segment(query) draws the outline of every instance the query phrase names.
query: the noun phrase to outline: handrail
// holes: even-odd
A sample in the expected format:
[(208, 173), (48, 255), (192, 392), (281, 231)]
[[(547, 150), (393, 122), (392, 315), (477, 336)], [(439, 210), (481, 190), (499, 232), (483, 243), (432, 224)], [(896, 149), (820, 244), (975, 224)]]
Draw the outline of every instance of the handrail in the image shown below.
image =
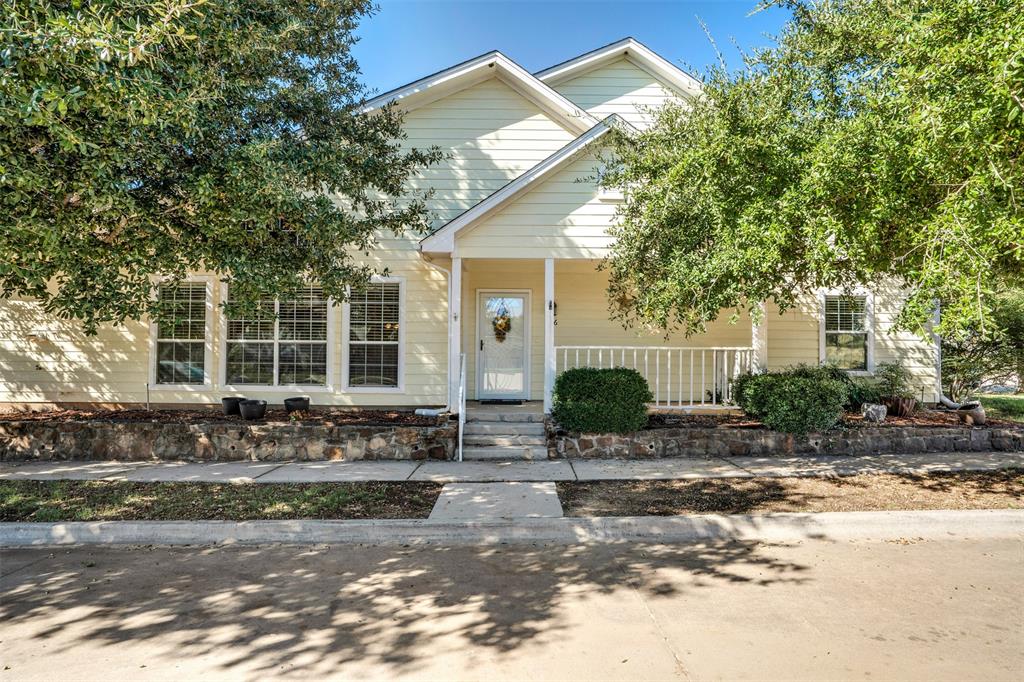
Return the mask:
[(458, 429), (457, 461), (463, 461), (463, 434), (466, 421), (466, 354), (461, 352), (460, 359), (459, 392), (458, 396), (459, 402)]

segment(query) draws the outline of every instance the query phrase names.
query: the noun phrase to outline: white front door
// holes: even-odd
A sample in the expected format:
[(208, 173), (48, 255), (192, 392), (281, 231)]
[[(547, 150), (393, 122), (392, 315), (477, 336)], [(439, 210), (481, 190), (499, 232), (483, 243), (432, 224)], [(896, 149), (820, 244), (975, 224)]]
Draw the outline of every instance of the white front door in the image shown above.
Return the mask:
[(529, 399), (529, 292), (478, 291), (477, 311), (477, 399)]

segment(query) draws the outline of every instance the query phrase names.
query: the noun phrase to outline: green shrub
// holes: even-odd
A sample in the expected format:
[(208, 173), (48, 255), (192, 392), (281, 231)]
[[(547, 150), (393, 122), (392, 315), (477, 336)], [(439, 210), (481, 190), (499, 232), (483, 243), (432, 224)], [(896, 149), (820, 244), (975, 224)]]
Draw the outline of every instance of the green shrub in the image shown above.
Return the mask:
[(737, 403), (748, 415), (762, 420), (767, 427), (779, 431), (798, 434), (829, 429), (838, 422), (850, 397), (851, 380), (842, 371), (832, 367), (797, 366), (784, 371), (742, 375), (735, 380), (734, 393)]
[(911, 385), (912, 374), (903, 365), (897, 362), (878, 364), (875, 371), (881, 397), (889, 398), (912, 398), (914, 395)]
[(629, 433), (643, 428), (647, 422), (647, 404), (654, 400), (646, 381), (637, 371), (625, 368), (610, 368), (602, 369), (585, 367), (566, 370), (556, 379), (553, 395), (553, 418), (564, 428), (572, 432), (593, 433)]
[(868, 377), (857, 377), (849, 380), (848, 389), (849, 396), (846, 406), (846, 410), (852, 412), (859, 412), (864, 404), (869, 403), (880, 403), (882, 397), (879, 383), (876, 379)]

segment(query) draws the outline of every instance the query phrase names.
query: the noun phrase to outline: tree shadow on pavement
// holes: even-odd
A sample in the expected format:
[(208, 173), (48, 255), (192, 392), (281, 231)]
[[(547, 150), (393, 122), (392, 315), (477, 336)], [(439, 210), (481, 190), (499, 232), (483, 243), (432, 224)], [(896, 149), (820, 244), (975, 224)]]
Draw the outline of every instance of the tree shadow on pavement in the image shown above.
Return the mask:
[(143, 640), (167, 646), (167, 657), (194, 657), (217, 653), (223, 671), (270, 674), (286, 666), (292, 674), (324, 674), (354, 661), (391, 674), (407, 673), (439, 653), (469, 651), (511, 652), (529, 642), (554, 642), (567, 627), (563, 606), (592, 595), (637, 592), (652, 600), (724, 582), (763, 586), (809, 581), (806, 566), (773, 558), (756, 542), (724, 542), (680, 545), (611, 544), (607, 545), (385, 548), (364, 546), (313, 547), (99, 548), (4, 550), (13, 558), (27, 561), (33, 552), (46, 558), (9, 573), (0, 582), (0, 621), (7, 633), (2, 640), (29, 638), (53, 653), (88, 645), (93, 648)]

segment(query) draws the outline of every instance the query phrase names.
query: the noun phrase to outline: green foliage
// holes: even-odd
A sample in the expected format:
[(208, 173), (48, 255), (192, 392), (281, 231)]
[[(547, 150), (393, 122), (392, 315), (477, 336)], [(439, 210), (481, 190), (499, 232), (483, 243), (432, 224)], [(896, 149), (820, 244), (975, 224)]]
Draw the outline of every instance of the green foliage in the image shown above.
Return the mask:
[(981, 396), (980, 400), (986, 411), (987, 416), (991, 418), (1002, 419), (1019, 422), (1024, 424), (1024, 397), (998, 396)]
[(880, 363), (875, 370), (875, 375), (880, 396), (884, 398), (914, 398), (915, 394), (911, 383), (912, 375), (900, 362), (891, 362), (889, 363)]
[(778, 431), (803, 435), (812, 431), (823, 431), (831, 428), (838, 422), (849, 399), (851, 382), (844, 372), (833, 367), (817, 367), (802, 365), (784, 371), (743, 375), (734, 382), (734, 393), (738, 404), (748, 415), (762, 420), (767, 427)]
[(254, 310), (258, 299), (291, 296), (307, 279), (316, 280), (330, 297), (343, 299), (347, 285), (363, 282), (372, 273), (352, 257), (373, 247), (378, 234), (426, 228), (424, 199), (406, 194), (406, 178), (438, 158), (437, 150), (403, 150), (400, 116), (392, 108), (372, 114), (361, 113), (364, 92), (351, 51), (358, 20), (372, 12), (371, 0), (113, 0), (85, 3), (74, 0), (26, 0), (6, 5), (0, 49), (0, 204), (5, 218), (0, 244), (0, 296), (33, 296), (60, 317), (81, 319), (89, 332), (98, 325), (157, 313), (150, 298), (153, 277), (178, 279), (191, 271), (213, 272), (230, 280), (240, 309)]
[(942, 348), (942, 377), (944, 392), (954, 400), (965, 401), (987, 385), (1009, 384), (1016, 378), (1020, 390), (1024, 391), (1024, 290), (1018, 289), (995, 296), (990, 324), (985, 328), (976, 326), (957, 336), (943, 339)]
[(647, 422), (647, 404), (654, 400), (646, 381), (636, 370), (624, 368), (597, 368), (584, 367), (566, 370), (557, 377), (554, 388), (552, 416), (562, 427), (572, 432), (593, 433), (630, 433), (643, 428)]
[(864, 404), (870, 403), (877, 404), (881, 402), (882, 396), (880, 386), (877, 379), (869, 377), (857, 377), (849, 379), (848, 387), (848, 398), (845, 409), (850, 412), (859, 412)]
[(784, 310), (821, 287), (897, 286), (908, 290), (897, 324), (927, 334), (936, 299), (942, 303), (941, 335), (947, 336), (983, 322), (992, 293), (1024, 282), (1024, 201), (1024, 163), (1024, 17), (1019, 0), (910, 0), (906, 2), (779, 0), (794, 13), (773, 48), (756, 52), (738, 72), (712, 68), (698, 100), (661, 110), (653, 127), (637, 136), (619, 135), (603, 184), (626, 190), (612, 253), (605, 265), (610, 274), (609, 297), (624, 322), (699, 331), (723, 309), (743, 310), (753, 302), (774, 299)]

